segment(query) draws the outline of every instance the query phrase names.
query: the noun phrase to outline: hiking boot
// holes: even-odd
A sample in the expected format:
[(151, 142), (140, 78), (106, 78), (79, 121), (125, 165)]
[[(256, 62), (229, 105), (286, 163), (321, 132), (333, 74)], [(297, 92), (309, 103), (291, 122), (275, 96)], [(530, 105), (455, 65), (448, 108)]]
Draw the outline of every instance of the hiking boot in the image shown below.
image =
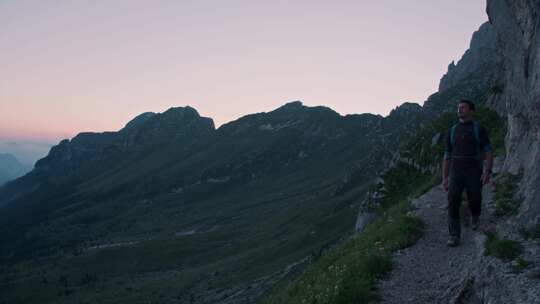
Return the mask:
[(447, 246), (451, 247), (455, 247), (459, 245), (459, 241), (460, 241), (459, 237), (453, 236), (451, 236), (448, 241), (447, 244)]
[(477, 230), (479, 227), (479, 217), (472, 217), (472, 230)]

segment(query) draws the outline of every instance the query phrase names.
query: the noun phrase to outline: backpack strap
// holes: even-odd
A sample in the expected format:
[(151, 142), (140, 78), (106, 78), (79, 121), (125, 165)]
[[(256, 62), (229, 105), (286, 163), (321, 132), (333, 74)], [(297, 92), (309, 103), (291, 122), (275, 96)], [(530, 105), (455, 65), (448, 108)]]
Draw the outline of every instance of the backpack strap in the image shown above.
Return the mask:
[(480, 144), (480, 126), (478, 122), (474, 121), (473, 124), (474, 134), (477, 145), (478, 147)]
[(456, 124), (452, 126), (450, 130), (450, 135), (452, 150), (455, 145), (455, 135), (456, 129), (458, 125), (459, 124)]

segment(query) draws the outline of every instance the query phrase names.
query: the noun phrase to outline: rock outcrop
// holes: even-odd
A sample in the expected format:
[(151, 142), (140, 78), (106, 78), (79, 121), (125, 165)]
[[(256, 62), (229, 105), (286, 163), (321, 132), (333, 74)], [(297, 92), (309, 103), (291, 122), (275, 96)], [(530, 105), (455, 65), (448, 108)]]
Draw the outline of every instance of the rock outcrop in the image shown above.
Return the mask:
[(464, 54), (456, 65), (453, 60), (449, 65), (447, 73), (442, 78), (439, 85), (439, 91), (442, 92), (452, 87), (469, 78), (476, 78), (487, 83), (491, 81), (497, 74), (492, 72), (496, 70), (501, 60), (496, 51), (496, 35), (491, 24), (486, 22), (474, 33), (471, 40), (469, 49)]
[(471, 40), (469, 49), (464, 54), (457, 64), (453, 62), (449, 65), (447, 73), (441, 78), (438, 91), (430, 96), (424, 103), (423, 107), (423, 111), (427, 117), (435, 117), (441, 113), (447, 111), (455, 111), (458, 101), (463, 98), (478, 101), (485, 100), (486, 96), (496, 89), (497, 85), (500, 81), (501, 65), (502, 60), (496, 48), (497, 36), (491, 24), (485, 23), (475, 32)]

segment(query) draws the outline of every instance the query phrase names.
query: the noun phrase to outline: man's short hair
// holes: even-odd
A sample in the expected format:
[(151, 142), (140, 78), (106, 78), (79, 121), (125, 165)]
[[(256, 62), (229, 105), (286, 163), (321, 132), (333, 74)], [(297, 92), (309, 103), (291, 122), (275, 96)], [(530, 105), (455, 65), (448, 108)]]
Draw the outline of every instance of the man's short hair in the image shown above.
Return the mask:
[(458, 102), (460, 103), (464, 103), (468, 104), (469, 108), (469, 109), (474, 111), (475, 110), (475, 106), (474, 102), (470, 101), (472, 100), (463, 99)]

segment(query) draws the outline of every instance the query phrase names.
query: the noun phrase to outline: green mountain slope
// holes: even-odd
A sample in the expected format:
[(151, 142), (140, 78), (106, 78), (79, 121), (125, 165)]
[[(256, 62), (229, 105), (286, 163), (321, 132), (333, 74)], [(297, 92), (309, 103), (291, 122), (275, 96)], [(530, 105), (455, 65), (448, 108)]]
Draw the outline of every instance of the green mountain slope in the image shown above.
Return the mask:
[[(22, 280), (23, 286), (34, 286), (35, 293), (26, 294), (25, 302), (42, 301), (43, 297), (58, 300), (58, 295), (68, 293), (67, 303), (76, 296), (105, 301), (110, 295), (115, 303), (121, 299), (144, 298), (147, 292), (163, 292), (170, 301), (182, 301), (192, 296), (203, 302), (222, 295), (221, 290), (249, 289), (250, 284), (263, 284), (252, 291), (254, 297), (282, 276), (284, 267), (310, 256), (326, 244), (334, 241), (353, 227), (360, 199), (369, 180), (384, 166), (403, 131), (416, 125), (420, 106), (406, 105), (408, 115), (391, 115), (387, 118), (371, 115), (342, 116), (325, 107), (308, 108), (296, 101), (269, 113), (250, 115), (194, 138), (189, 136), (183, 140), (162, 140), (162, 145), (134, 142), (128, 146), (122, 132), (102, 134), (83, 134), (52, 149), (48, 157), (40, 161), (33, 173), (2, 188), (1, 227), (3, 235), (2, 256), (5, 264), (30, 261), (30, 278), (41, 272), (49, 274), (35, 282)], [(358, 186), (348, 191), (340, 191), (352, 163), (364, 169), (364, 175), (355, 181)], [(132, 288), (112, 297), (114, 282), (129, 275)], [(89, 289), (87, 275), (106, 286), (103, 297), (96, 295), (96, 289)], [(153, 275), (162, 271), (186, 274), (177, 280)], [(22, 294), (17, 284), (8, 284), (4, 290), (16, 298)], [(42, 285), (58, 277), (71, 277), (67, 284)], [(160, 281), (164, 284), (151, 288), (147, 277)], [(183, 286), (171, 293), (169, 285)], [(142, 123), (137, 127), (153, 130)]]
[[(385, 172), (390, 164), (406, 153), (403, 146), (416, 141), (419, 128), (430, 125), (447, 109), (454, 109), (459, 97), (480, 98), (490, 89), (493, 70), (483, 65), (468, 77), (448, 78), (453, 85), (431, 96), (423, 106), (407, 103), (395, 109), (386, 117), (368, 114), (342, 116), (326, 107), (307, 107), (298, 102), (289, 103), (271, 112), (249, 115), (215, 129), (211, 119), (202, 117), (192, 107), (173, 108), (163, 113), (143, 113), (117, 132), (83, 133), (52, 148), (48, 156), (38, 162), (32, 172), (0, 188), (0, 293), (7, 302), (42, 303), (145, 303), (149, 301), (169, 303), (252, 303), (273, 285), (298, 273), (311, 261), (325, 254), (326, 250), (353, 232), (358, 211), (377, 177)], [(410, 189), (416, 188), (416, 180), (410, 177), (418, 167), (410, 164), (401, 171), (390, 171), (385, 174), (387, 184), (401, 185), (402, 177), (408, 178)], [(417, 231), (414, 221), (401, 217), (402, 207), (393, 212)], [(427, 182), (431, 181), (429, 174), (423, 171), (417, 174)], [(386, 209), (395, 204), (394, 200), (387, 199)]]

